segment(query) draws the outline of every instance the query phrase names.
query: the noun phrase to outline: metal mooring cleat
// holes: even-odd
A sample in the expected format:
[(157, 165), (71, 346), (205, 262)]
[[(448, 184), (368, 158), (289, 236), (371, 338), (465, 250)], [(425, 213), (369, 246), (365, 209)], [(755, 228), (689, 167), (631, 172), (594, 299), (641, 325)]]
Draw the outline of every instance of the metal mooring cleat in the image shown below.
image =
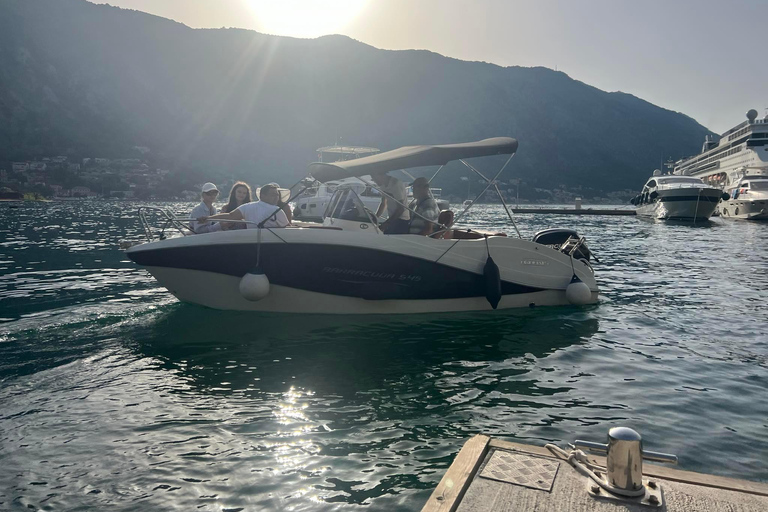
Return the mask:
[(643, 450), (641, 435), (634, 430), (626, 427), (616, 427), (609, 430), (607, 444), (578, 440), (574, 442), (575, 449), (583, 449), (597, 452), (606, 453), (606, 467), (603, 476), (599, 470), (594, 470), (587, 486), (589, 494), (595, 497), (637, 503), (654, 507), (659, 507), (663, 506), (661, 488), (658, 482), (643, 480), (642, 465), (643, 459), (660, 462), (676, 464), (678, 459), (675, 455), (648, 451)]

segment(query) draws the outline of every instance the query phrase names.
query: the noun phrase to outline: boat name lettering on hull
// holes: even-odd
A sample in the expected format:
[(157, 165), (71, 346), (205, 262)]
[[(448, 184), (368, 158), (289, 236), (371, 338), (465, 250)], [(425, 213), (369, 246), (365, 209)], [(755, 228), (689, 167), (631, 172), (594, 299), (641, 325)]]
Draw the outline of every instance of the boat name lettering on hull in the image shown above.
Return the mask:
[(549, 263), (547, 261), (539, 260), (521, 260), (521, 264), (524, 265), (543, 266), (547, 266)]
[(377, 279), (391, 280), (408, 281), (417, 282), (421, 280), (421, 276), (415, 275), (377, 272), (368, 270), (360, 270), (344, 268), (330, 267), (323, 267), (322, 271), (326, 273), (337, 274), (348, 276), (365, 277)]

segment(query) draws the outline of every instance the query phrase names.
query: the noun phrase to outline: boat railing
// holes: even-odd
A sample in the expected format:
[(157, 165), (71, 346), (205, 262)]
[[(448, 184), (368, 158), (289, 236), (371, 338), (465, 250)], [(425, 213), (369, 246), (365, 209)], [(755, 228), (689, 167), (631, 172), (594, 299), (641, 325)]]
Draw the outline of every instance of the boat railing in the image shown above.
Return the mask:
[[(138, 216), (148, 242), (152, 242), (156, 240), (162, 240), (167, 239), (166, 230), (174, 230), (178, 232), (183, 236), (193, 235), (197, 234), (190, 228), (188, 223), (196, 221), (198, 219), (176, 217), (172, 212), (164, 208), (144, 206), (138, 209)], [(260, 228), (257, 222), (242, 220), (219, 219), (214, 222), (222, 224), (242, 224), (256, 228)], [(151, 214), (155, 214), (155, 217), (160, 217), (160, 225), (154, 229), (160, 229), (158, 234), (153, 233), (153, 222), (148, 218)]]
[(167, 238), (166, 230), (176, 230), (184, 236), (195, 233), (171, 212), (165, 208), (157, 207), (143, 206), (138, 209), (138, 215), (143, 229), (148, 242), (153, 242), (156, 238), (152, 230), (152, 225), (147, 217), (152, 214), (155, 218), (159, 217), (161, 223), (159, 227), (160, 230), (157, 239), (162, 240)]

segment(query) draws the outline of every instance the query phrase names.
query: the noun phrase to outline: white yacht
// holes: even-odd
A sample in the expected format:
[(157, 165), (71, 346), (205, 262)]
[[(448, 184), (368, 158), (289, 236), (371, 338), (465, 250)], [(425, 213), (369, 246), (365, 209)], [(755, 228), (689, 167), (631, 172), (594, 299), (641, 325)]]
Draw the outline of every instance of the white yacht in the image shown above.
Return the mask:
[(751, 109), (746, 114), (747, 120), (722, 134), (717, 142), (707, 135), (699, 155), (679, 160), (675, 164), (673, 174), (701, 178), (704, 183), (724, 190), (733, 189), (748, 170), (751, 176), (768, 176), (768, 114), (762, 119), (757, 119), (758, 115), (757, 110)]
[(724, 218), (728, 218), (748, 220), (768, 220), (768, 175), (754, 175), (748, 174), (745, 169), (744, 175), (735, 183), (726, 189), (727, 198), (720, 205), (720, 215)]
[[(345, 180), (333, 181), (326, 183), (318, 183), (308, 188), (294, 202), (293, 214), (296, 219), (303, 221), (322, 222), (330, 199), (338, 187), (348, 187), (354, 189), (367, 207), (375, 212), (381, 199), (377, 191), (373, 191), (363, 183), (356, 179), (347, 179)], [(321, 147), (316, 150), (319, 162), (334, 162), (351, 160), (377, 154), (381, 151), (377, 148), (360, 146), (346, 146), (338, 145)]]
[(636, 215), (664, 220), (668, 219), (701, 221), (710, 219), (724, 193), (719, 188), (706, 185), (701, 179), (688, 176), (662, 175), (660, 170), (655, 170), (652, 177), (647, 181), (641, 193), (630, 201), (636, 206)]
[(326, 215), (328, 205), (335, 192), (339, 189), (347, 188), (355, 191), (367, 209), (376, 212), (381, 202), (381, 196), (378, 191), (355, 178), (318, 183), (308, 188), (301, 196), (296, 199), (293, 211), (294, 219), (309, 222), (322, 222)]
[[(551, 305), (586, 304), (597, 302), (598, 288), (590, 261), (591, 254), (583, 238), (570, 229), (552, 229), (536, 234), (532, 240), (497, 234), (485, 234), (454, 228), (450, 220), (430, 236), (412, 235), (383, 235), (375, 218), (352, 188), (340, 188), (334, 193), (328, 207), (329, 214), (321, 225), (308, 224), (278, 229), (264, 227), (266, 220), (249, 228), (192, 235), (185, 232), (183, 222), (159, 208), (141, 207), (139, 214), (148, 242), (128, 247), (127, 257), (145, 268), (179, 300), (219, 309), (295, 313), (347, 314), (381, 314), (474, 311)], [(442, 166), (453, 161), (484, 156), (508, 155), (505, 165), (488, 182), (481, 195), (491, 188), (506, 167), (519, 146), (515, 138), (501, 137), (470, 143), (429, 146), (412, 146), (353, 160), (312, 164), (309, 169), (310, 177), (322, 183), (415, 167)], [(144, 213), (164, 214), (164, 226), (158, 240)], [(186, 236), (165, 237), (169, 225)]]
[[(447, 200), (442, 198), (442, 188), (430, 187), (430, 192), (432, 196), (435, 200), (437, 204), (440, 211), (448, 210), (450, 207), (450, 202)], [(412, 197), (412, 189), (413, 188), (409, 187), (409, 197)]]

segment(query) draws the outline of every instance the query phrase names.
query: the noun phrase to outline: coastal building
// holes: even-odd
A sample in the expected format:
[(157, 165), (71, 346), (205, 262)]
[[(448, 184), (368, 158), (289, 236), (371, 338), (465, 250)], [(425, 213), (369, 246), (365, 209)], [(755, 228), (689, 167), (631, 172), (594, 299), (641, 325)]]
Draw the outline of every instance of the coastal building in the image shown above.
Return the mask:
[(75, 197), (83, 197), (93, 195), (90, 188), (83, 186), (76, 186), (71, 188), (71, 195)]

